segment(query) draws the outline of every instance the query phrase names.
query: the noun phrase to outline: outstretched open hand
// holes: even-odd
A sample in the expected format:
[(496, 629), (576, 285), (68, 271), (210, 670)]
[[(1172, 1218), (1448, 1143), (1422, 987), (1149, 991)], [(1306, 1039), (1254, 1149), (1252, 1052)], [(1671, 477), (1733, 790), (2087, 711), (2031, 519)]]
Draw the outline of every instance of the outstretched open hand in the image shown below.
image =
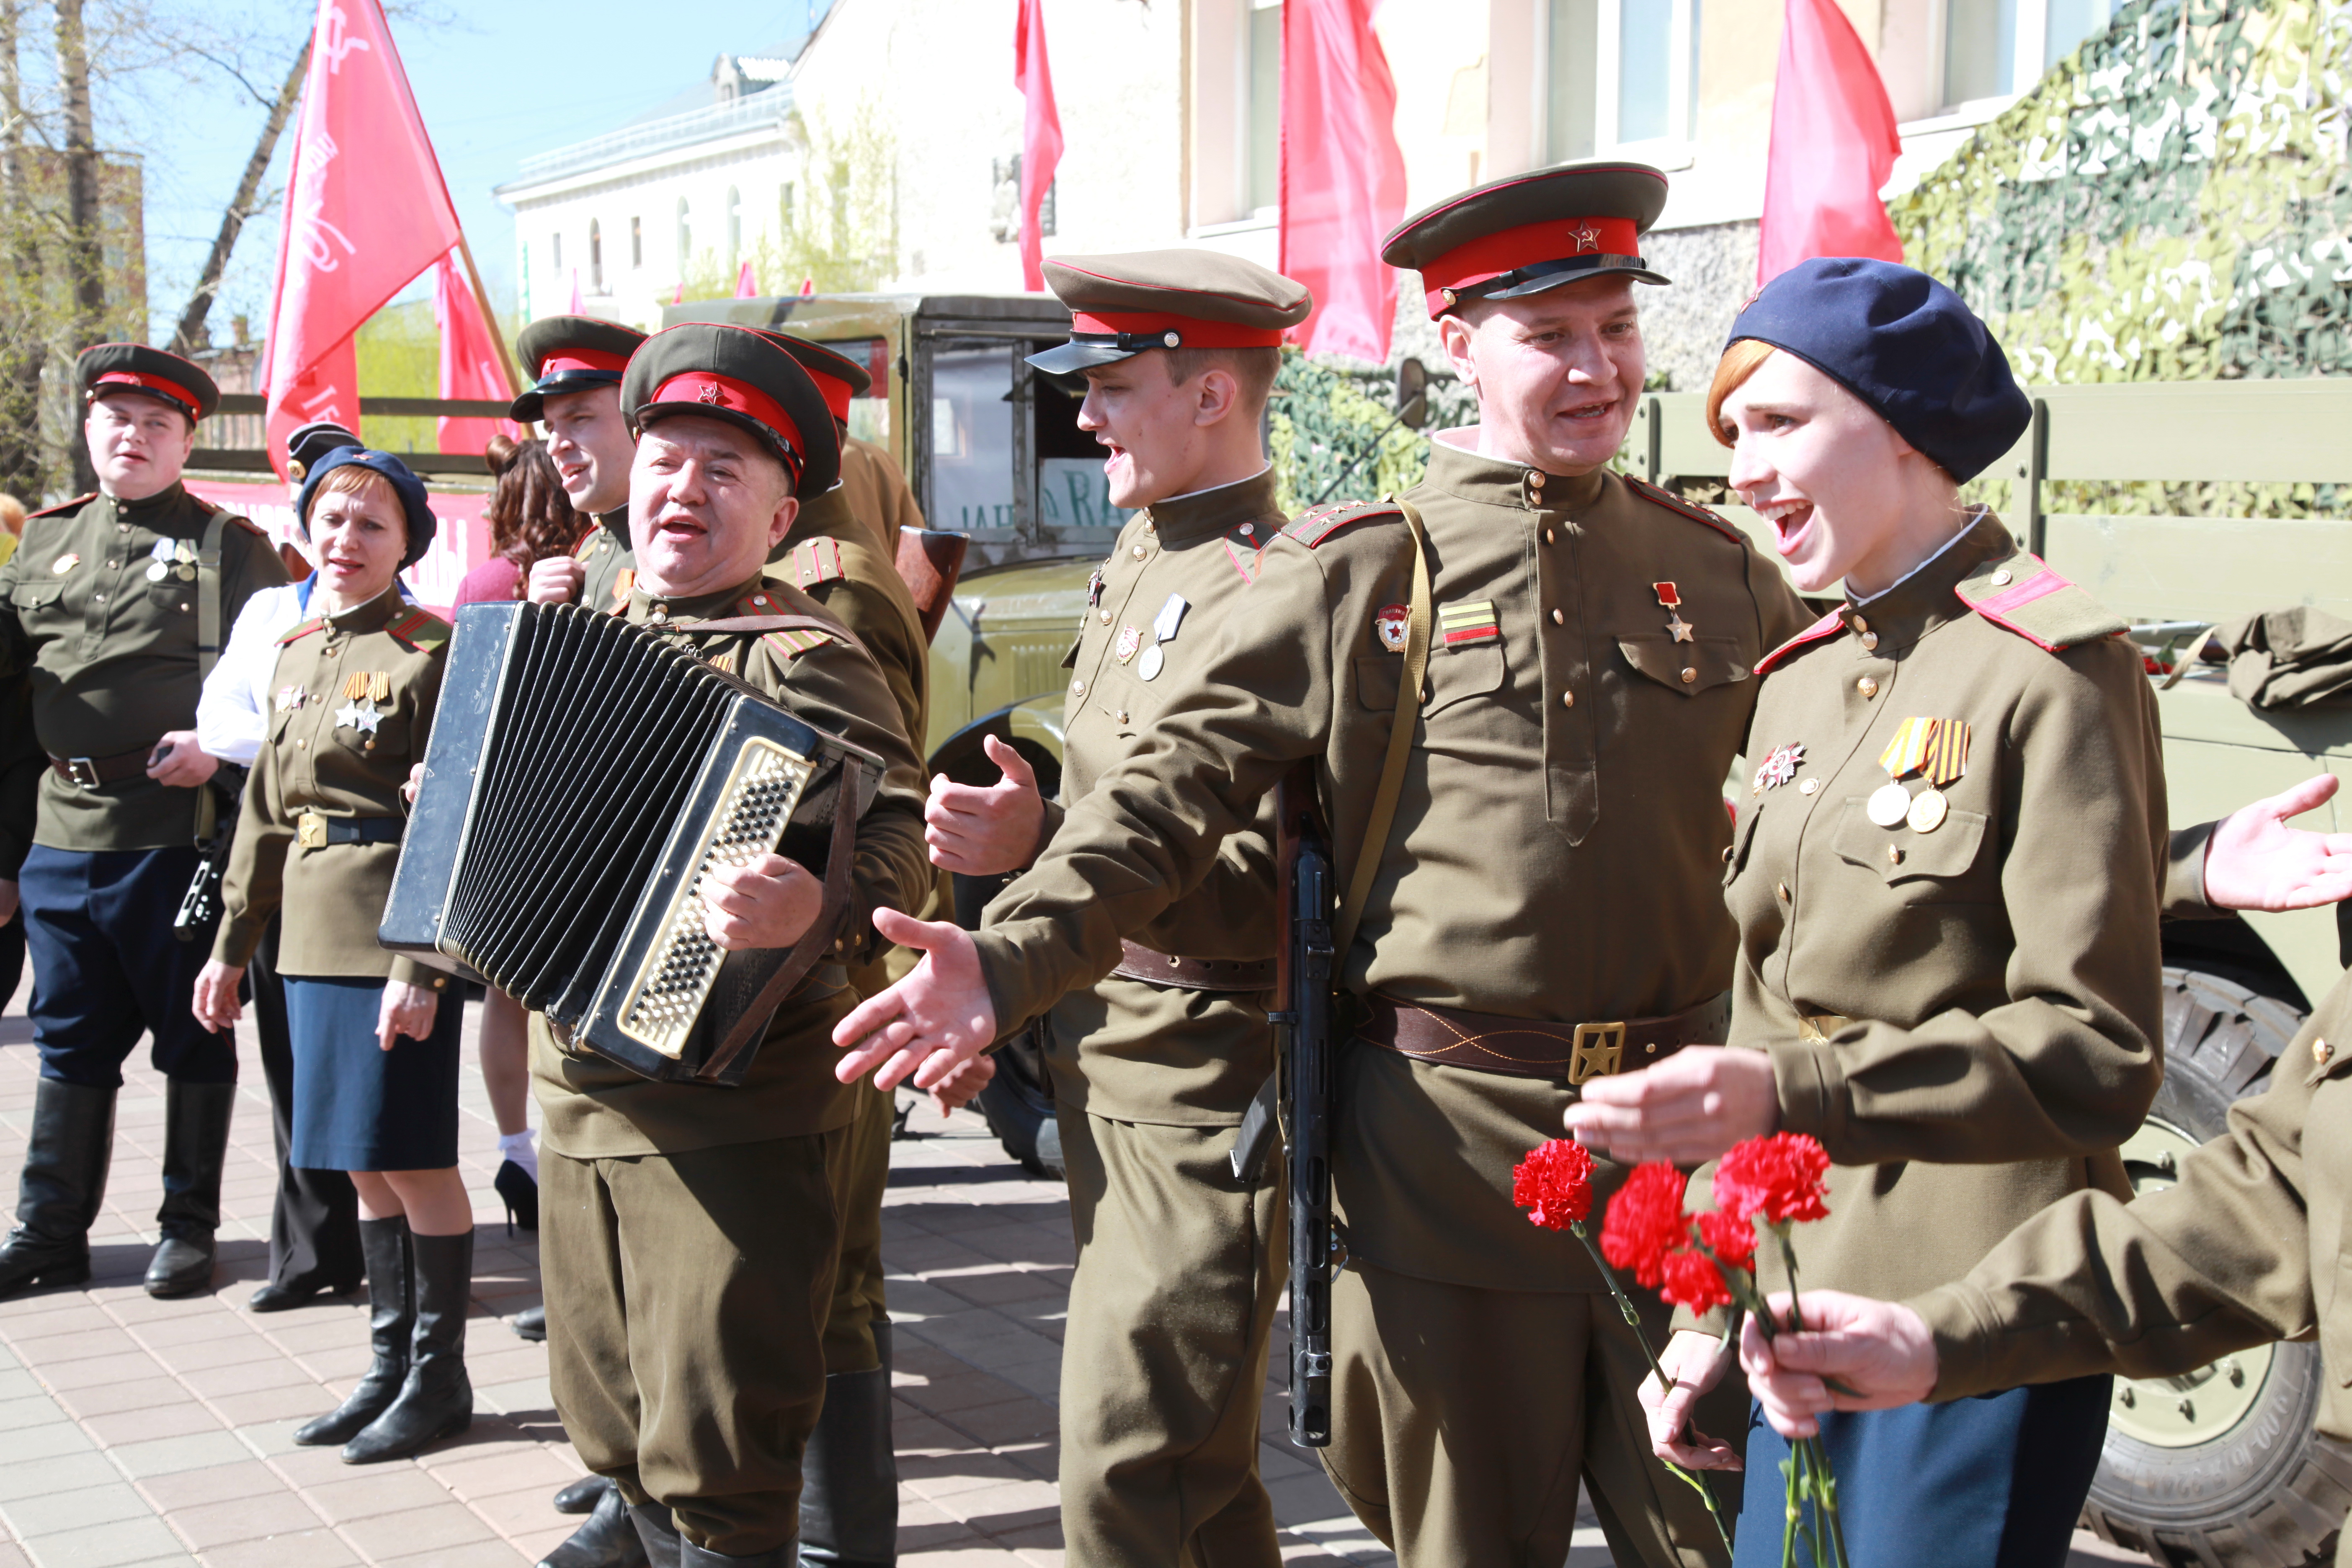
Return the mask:
[(832, 1038), (845, 1053), (835, 1072), (845, 1084), (870, 1072), (877, 1089), (890, 1089), (911, 1078), (917, 1089), (935, 1090), (996, 1040), (996, 1016), (971, 935), (952, 922), (926, 922), (888, 909), (877, 909), (874, 918), (877, 931), (889, 942), (925, 952), (926, 956), (902, 980), (860, 1005), (836, 1026)]

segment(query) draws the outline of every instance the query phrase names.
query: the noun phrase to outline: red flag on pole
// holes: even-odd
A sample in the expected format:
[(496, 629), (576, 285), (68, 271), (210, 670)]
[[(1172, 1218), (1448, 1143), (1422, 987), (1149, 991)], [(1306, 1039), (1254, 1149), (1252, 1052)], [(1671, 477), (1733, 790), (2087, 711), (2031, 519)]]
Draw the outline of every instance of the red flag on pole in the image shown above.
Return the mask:
[(320, 0), (292, 163), (264, 372), (266, 426), (271, 459), (283, 474), (283, 438), (302, 423), (327, 418), (359, 428), (356, 356), (352, 335), (372, 314), (461, 238), (457, 218), (377, 0)]
[(1065, 147), (1052, 81), (1044, 25), (1043, 0), (1020, 0), (1015, 46), (1015, 84), (1026, 100), (1021, 169), (1020, 246), (1024, 289), (1043, 290), (1041, 209)]
[(736, 286), (735, 297), (739, 299), (751, 299), (759, 297), (759, 290), (752, 262), (746, 260), (741, 263)]
[(1897, 121), (1872, 57), (1834, 0), (1789, 0), (1778, 67), (1759, 240), (1759, 285), (1801, 261), (1816, 257), (1858, 257), (1901, 262), (1904, 252), (1879, 195), (1901, 152)]
[(572, 289), (568, 314), (578, 316), (584, 314), (583, 296), (579, 281), (578, 270), (575, 267), (572, 273)]
[(1396, 306), (1396, 273), (1379, 259), (1381, 239), (1403, 216), (1406, 187), (1403, 164), (1393, 130), (1397, 96), (1391, 70), (1370, 21), (1377, 0), (1287, 0), (1282, 22), (1279, 271), (1308, 287), (1316, 302), (1314, 313), (1290, 335), (1309, 353), (1337, 353), (1376, 363), (1387, 359)]
[[(499, 350), (490, 333), (484, 303), (477, 299), (454, 254), (445, 254), (437, 264), (434, 304), (436, 324), (441, 333), (438, 396), (451, 400), (508, 400), (513, 389), (500, 367)], [(437, 423), (437, 446), (443, 453), (483, 454), (492, 435), (500, 431), (518, 440), (524, 435), (513, 423), (502, 419), (443, 416)]]

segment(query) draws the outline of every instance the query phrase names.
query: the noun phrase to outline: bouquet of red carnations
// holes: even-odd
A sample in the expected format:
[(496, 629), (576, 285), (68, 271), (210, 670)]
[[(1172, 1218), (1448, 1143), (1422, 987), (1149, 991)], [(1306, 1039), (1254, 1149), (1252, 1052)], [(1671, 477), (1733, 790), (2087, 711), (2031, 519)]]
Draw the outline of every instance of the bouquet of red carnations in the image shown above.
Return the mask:
[[(1639, 1164), (1607, 1205), (1597, 1248), (1584, 1227), (1591, 1207), (1591, 1157), (1580, 1144), (1555, 1140), (1532, 1152), (1515, 1172), (1515, 1200), (1539, 1226), (1570, 1230), (1590, 1251), (1664, 1388), (1667, 1383), (1612, 1268), (1623, 1269), (1666, 1302), (1700, 1311), (1734, 1305), (1751, 1314), (1768, 1337), (1784, 1327), (1802, 1329), (1794, 1302), (1797, 1271), (1791, 1232), (1795, 1224), (1826, 1217), (1826, 1153), (1814, 1139), (1799, 1134), (1775, 1134), (1738, 1143), (1718, 1161), (1713, 1184), (1716, 1209), (1693, 1215), (1684, 1210), (1688, 1176), (1669, 1164)], [(1799, 1439), (1782, 1468), (1789, 1488), (1782, 1562), (1793, 1568), (1797, 1542), (1803, 1538), (1815, 1568), (1844, 1568), (1846, 1559), (1836, 1509), (1834, 1480), (1818, 1438)], [(1756, 1284), (1755, 1254), (1764, 1235), (1778, 1246), (1792, 1293), (1788, 1324), (1774, 1319)], [(1702, 1479), (1670, 1462), (1668, 1468), (1700, 1490), (1722, 1531), (1721, 1517)]]

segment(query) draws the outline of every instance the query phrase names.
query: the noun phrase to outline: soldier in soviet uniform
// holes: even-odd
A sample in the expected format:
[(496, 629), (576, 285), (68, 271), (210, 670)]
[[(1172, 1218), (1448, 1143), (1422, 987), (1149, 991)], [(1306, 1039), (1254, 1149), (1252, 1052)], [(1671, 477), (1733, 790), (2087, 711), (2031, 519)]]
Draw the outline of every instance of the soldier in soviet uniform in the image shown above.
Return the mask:
[[(1741, 1139), (1783, 1131), (1817, 1138), (1831, 1158), (1827, 1219), (1803, 1226), (1798, 1245), (1808, 1283), (1898, 1297), (1950, 1283), (2025, 1218), (2075, 1192), (2131, 1193), (2118, 1145), (2140, 1126), (2162, 1074), (2159, 894), (2170, 848), (2155, 700), (2124, 623), (2019, 547), (1999, 518), (1954, 496), (2025, 433), (2031, 407), (1985, 326), (1940, 282), (1884, 261), (1822, 258), (1776, 276), (1739, 315), (1709, 400), (1712, 429), (1734, 449), (1731, 481), (1767, 521), (1801, 590), (1845, 589), (1845, 602), (1765, 658), (1748, 759), (1756, 769), (1721, 881), (1741, 939), (1728, 1042), (1593, 1089), (1567, 1122), (1620, 1159), (1710, 1160)], [(1933, 1539), (1939, 1565), (1988, 1568), (2061, 1560), (2100, 1456), (2111, 1389), (2098, 1375), (1934, 1408), (1840, 1416), (1824, 1436), (1853, 1568), (1899, 1568)], [(1748, 1432), (1742, 1568), (1780, 1562), (1781, 1440), (1763, 1427)], [(1677, 1382), (1697, 1371), (1715, 1341), (1687, 1332), (1670, 1352)], [(1766, 1247), (1759, 1270), (1768, 1288), (1786, 1284), (1778, 1252)]]
[(233, 1037), (204, 1028), (189, 1013), (192, 989), (210, 937), (175, 941), (173, 922), (199, 863), (194, 841), (212, 826), (204, 791), (218, 764), (200, 749), (193, 727), (202, 679), (249, 595), (287, 581), (282, 564), (262, 531), (191, 495), (179, 482), (199, 422), (217, 403), (215, 384), (195, 364), (139, 344), (104, 344), (84, 351), (76, 367), (87, 407), (85, 432), (101, 491), (28, 519), (22, 545), (0, 571), (0, 679), (30, 671), (33, 724), (49, 761), (19, 882), (36, 984), (30, 1010), (42, 1067), (14, 1230), (0, 1253), (0, 1296), (37, 1282), (71, 1283), (89, 1278), (88, 1231), (100, 1207), (110, 1160), (121, 1064), (147, 1031), (155, 1067), (168, 1078), (161, 1237), (145, 1281), (152, 1295), (188, 1295), (209, 1284), (236, 1072)]
[(593, 609), (616, 609), (625, 603), (632, 568), (627, 508), (634, 440), (621, 407), (619, 387), (625, 366), (646, 334), (616, 323), (589, 317), (558, 316), (533, 321), (517, 337), (517, 355), (535, 381), (509, 406), (511, 418), (546, 426), (548, 451), (573, 508), (595, 520), (571, 558), (552, 557), (533, 566), (527, 595), (533, 603), (575, 602)]
[[(1125, 942), (1117, 970), (1051, 1005), (1047, 1047), (1078, 1250), (1071, 1288), (1060, 1402), (1062, 1526), (1072, 1563), (1278, 1563), (1273, 1508), (1257, 1470), (1259, 1395), (1287, 1255), (1278, 1161), (1263, 1180), (1236, 1178), (1231, 1161), (1243, 1117), (1275, 1066), (1266, 1011), (1276, 941), (1271, 801), (1225, 842), (1206, 879)], [(1067, 686), (1061, 801), (1044, 804), (1019, 753), (991, 739), (1004, 781), (986, 789), (936, 781), (928, 814), (935, 862), (957, 872), (993, 876), (1034, 861), (1066, 816), (1115, 764), (1150, 747), (1158, 708), (1234, 617), (1246, 614), (1261, 559), (1285, 525), (1258, 430), (1285, 333), (1312, 309), (1305, 287), (1249, 262), (1207, 251), (1175, 250), (1047, 261), (1046, 282), (1073, 312), (1072, 341), (1030, 359), (1040, 370), (1087, 378), (1078, 424), (1106, 446), (1111, 502), (1140, 510), (1094, 577)]]
[[(1426, 477), (1400, 504), (1310, 511), (1265, 550), (1255, 583), (1200, 659), (1181, 661), (1147, 741), (1075, 804), (1040, 860), (997, 900), (984, 931), (914, 931), (927, 966), (845, 1022), (842, 1071), (938, 1077), (995, 1026), (1114, 968), (1130, 935), (1212, 871), (1221, 846), (1294, 763), (1312, 760), (1357, 934), (1334, 963), (1355, 1035), (1341, 1060), (1332, 1162), (1350, 1262), (1334, 1288), (1333, 1443), (1325, 1462), (1353, 1510), (1409, 1566), (1562, 1560), (1582, 1473), (1620, 1564), (1719, 1562), (1717, 1531), (1696, 1496), (1650, 1459), (1636, 1390), (1646, 1370), (1639, 1349), (1582, 1250), (1531, 1226), (1511, 1202), (1512, 1171), (1592, 1079), (1722, 1036), (1736, 935), (1720, 900), (1724, 776), (1748, 733), (1757, 659), (1806, 619), (1778, 572), (1720, 519), (1610, 471), (1644, 379), (1633, 279), (1658, 280), (1639, 258), (1638, 236), (1664, 205), (1664, 176), (1632, 164), (1568, 165), (1475, 188), (1408, 221), (1383, 254), (1417, 268), (1452, 359), (1480, 398), (1481, 425), (1436, 436)], [(1411, 725), (1392, 784), (1383, 788), (1391, 726)]]
[[(833, 1183), (853, 1114), (854, 1099), (828, 1072), (825, 1036), (856, 1001), (845, 970), (874, 951), (871, 911), (903, 902), (929, 880), (920, 844), (921, 777), (887, 683), (870, 656), (807, 595), (762, 574), (766, 557), (795, 521), (798, 493), (823, 494), (836, 479), (837, 450), (824, 404), (793, 358), (755, 331), (698, 323), (650, 338), (630, 363), (623, 399), (642, 432), (631, 484), (635, 580), (625, 613), (772, 695), (800, 717), (884, 757), (888, 772), (859, 826), (853, 905), (834, 952), (779, 1009), (744, 1084), (734, 1089), (649, 1081), (564, 1046), (534, 1016), (532, 1060), (545, 1125), (543, 1236), (551, 1382), (568, 1433), (590, 1468), (618, 1481), (585, 1527), (547, 1562), (606, 1561), (624, 1504), (654, 1563), (793, 1564), (803, 1450), (825, 1394), (825, 1337), (840, 1239)], [(708, 921), (721, 948), (793, 946), (816, 919), (822, 890), (807, 869), (772, 855), (713, 879)], [(698, 621), (787, 617), (775, 628), (695, 633)]]

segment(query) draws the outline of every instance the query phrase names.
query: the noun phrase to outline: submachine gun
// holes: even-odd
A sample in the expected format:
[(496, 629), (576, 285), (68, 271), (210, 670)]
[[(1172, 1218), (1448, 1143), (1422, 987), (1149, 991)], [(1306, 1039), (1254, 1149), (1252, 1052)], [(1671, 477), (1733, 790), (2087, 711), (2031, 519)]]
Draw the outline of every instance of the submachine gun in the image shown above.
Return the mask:
[(172, 925), (174, 938), (183, 942), (209, 939), (223, 910), (223, 886), (241, 808), (243, 787), (247, 769), (224, 762), (201, 791), (196, 844), (200, 860)]
[(1269, 1012), (1277, 1052), (1276, 1073), (1246, 1116), (1232, 1159), (1238, 1178), (1255, 1179), (1274, 1137), (1276, 1109), (1285, 1139), (1288, 1202), (1291, 1338), (1289, 1435), (1297, 1447), (1323, 1447), (1330, 1442), (1331, 1287), (1339, 1260), (1332, 1221), (1329, 1148), (1333, 1100), (1334, 872), (1328, 833), (1316, 803), (1312, 763), (1306, 763), (1277, 785), (1277, 859), (1280, 874), (1276, 1009)]

